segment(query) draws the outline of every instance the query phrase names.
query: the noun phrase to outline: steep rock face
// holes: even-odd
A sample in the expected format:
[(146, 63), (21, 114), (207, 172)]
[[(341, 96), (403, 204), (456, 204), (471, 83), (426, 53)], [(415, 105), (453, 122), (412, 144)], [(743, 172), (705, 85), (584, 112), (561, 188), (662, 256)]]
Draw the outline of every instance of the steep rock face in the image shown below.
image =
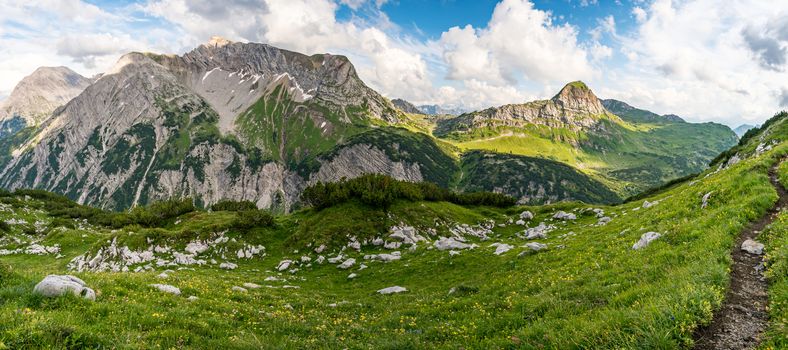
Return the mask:
[(250, 160), (244, 152), (221, 142), (215, 130), (218, 118), (205, 101), (178, 82), (177, 77), (143, 54), (133, 53), (121, 58), (116, 66), (42, 125), (37, 135), (17, 150), (16, 155), (0, 173), (0, 185), (9, 188), (30, 187), (46, 189), (65, 194), (83, 203), (118, 209), (156, 199), (191, 195), (209, 204), (221, 198), (250, 199), (267, 208), (276, 204), (286, 209), (293, 203), (300, 181), (296, 175), (275, 164), (258, 160)]
[(39, 124), (48, 117), (59, 107), (65, 104), (79, 94), (91, 83), (90, 79), (84, 77), (66, 67), (40, 67), (30, 75), (21, 80), (16, 86), (9, 97), (0, 103), (0, 125), (10, 128), (12, 119), (17, 119), (15, 125), (19, 123), (18, 119), (24, 120), (26, 126), (33, 126)]
[(607, 111), (590, 89), (582, 82), (568, 83), (553, 99), (535, 101), (523, 104), (513, 104), (490, 108), (480, 111), (464, 114), (458, 117), (439, 122), (436, 131), (437, 136), (447, 136), (452, 133), (461, 134), (481, 128), (508, 127), (523, 127), (529, 125), (539, 125), (554, 128), (563, 128), (573, 131), (604, 131), (604, 126), (600, 121), (604, 118), (619, 119)]
[[(335, 176), (354, 177), (371, 172), (387, 174), (406, 180), (422, 179), (421, 166), (410, 160), (393, 160), (379, 148), (358, 143), (343, 145), (342, 140), (369, 128), (370, 119), (395, 120), (401, 114), (384, 98), (362, 84), (346, 57), (327, 55), (306, 56), (259, 44), (242, 44), (216, 40), (181, 57), (134, 53), (123, 56), (116, 65), (42, 124), (34, 133), (21, 138), (25, 142), (14, 149), (11, 159), (1, 158), (0, 186), (12, 189), (26, 187), (45, 189), (64, 194), (82, 203), (113, 209), (121, 209), (166, 198), (191, 196), (200, 204), (209, 205), (221, 199), (251, 200), (261, 207), (287, 211), (298, 201), (302, 190), (310, 181), (339, 179)], [(316, 161), (319, 155), (335, 147), (337, 156)], [(318, 166), (304, 170), (306, 160)]]
[(266, 86), (282, 79), (292, 80), (289, 93), (295, 101), (302, 102), (313, 99), (318, 103), (338, 113), (347, 113), (346, 108), (364, 106), (368, 109), (369, 116), (394, 123), (398, 118), (398, 113), (390, 102), (362, 82), (348, 59), (343, 56), (324, 54), (309, 56), (264, 44), (231, 42), (215, 36), (206, 44), (200, 46), (182, 56), (161, 55), (154, 58), (177, 76), (181, 82), (201, 96), (220, 114), (220, 130), (227, 132), (234, 128), (235, 118), (250, 107), (264, 95)]
[(398, 162), (393, 160), (382, 150), (374, 146), (367, 144), (357, 144), (341, 149), (338, 154), (329, 161), (324, 161), (318, 172), (314, 173), (310, 178), (310, 184), (314, 183), (318, 181), (325, 182), (334, 182), (344, 178), (352, 178), (357, 177), (363, 174), (379, 173), (384, 173), (398, 179), (416, 182), (425, 180), (420, 170), (419, 164), (402, 161)]

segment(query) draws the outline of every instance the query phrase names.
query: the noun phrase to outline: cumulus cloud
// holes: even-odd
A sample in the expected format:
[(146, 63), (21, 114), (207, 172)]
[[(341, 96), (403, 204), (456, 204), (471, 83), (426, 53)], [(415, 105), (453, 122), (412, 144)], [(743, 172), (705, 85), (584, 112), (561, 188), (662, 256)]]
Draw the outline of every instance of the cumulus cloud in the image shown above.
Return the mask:
[(639, 6), (635, 6), (632, 10), (632, 14), (634, 15), (637, 22), (640, 23), (644, 22), (647, 18), (647, 14), (645, 10)]
[[(364, 81), (389, 96), (409, 98), (421, 97), (431, 92), (432, 87), (426, 63), (421, 54), (401, 38), (392, 35), (367, 22), (359, 20), (341, 21), (336, 20), (337, 2), (326, 0), (235, 0), (221, 3), (222, 10), (213, 10), (214, 1), (157, 0), (149, 3), (144, 7), (148, 14), (165, 19), (179, 27), (196, 44), (213, 35), (221, 35), (233, 40), (260, 42), (307, 54), (331, 52), (345, 54), (350, 57)], [(359, 8), (369, 3), (379, 8), (385, 1), (350, 0), (339, 2), (352, 8)], [(378, 18), (385, 28), (387, 19), (381, 12), (377, 12)]]
[(675, 113), (694, 121), (717, 120), (733, 125), (743, 121), (757, 121), (771, 116), (779, 102), (773, 91), (779, 91), (785, 79), (773, 71), (777, 67), (784, 67), (785, 61), (779, 58), (781, 49), (775, 49), (771, 43), (781, 40), (782, 21), (788, 13), (788, 3), (732, 1), (723, 6), (712, 0), (693, 0), (678, 2), (667, 0), (655, 0), (641, 15), (635, 14), (641, 21), (635, 31), (621, 37), (621, 50), (631, 60), (628, 65), (608, 70), (608, 76), (600, 82), (607, 96), (619, 98), (660, 113)]
[(550, 13), (536, 9), (530, 1), (520, 0), (504, 0), (495, 7), (492, 17), (485, 28), (475, 28), (468, 26), (461, 29), (456, 27), (450, 29), (441, 36), (440, 43), (443, 47), (443, 55), (449, 67), (448, 78), (456, 80), (473, 79), (499, 85), (504, 82), (511, 84), (523, 78), (541, 82), (560, 80), (566, 81), (586, 78), (592, 75), (593, 70), (588, 61), (586, 51), (578, 42), (576, 29), (568, 24), (560, 25), (553, 24)]
[(764, 29), (759, 29), (753, 25), (748, 26), (742, 30), (742, 35), (744, 40), (759, 62), (763, 67), (770, 70), (779, 71), (784, 70), (786, 62), (788, 59), (788, 21), (783, 20), (774, 27), (767, 25)]
[(788, 88), (783, 88), (781, 91), (779, 98), (779, 103), (780, 107), (788, 108)]
[(69, 34), (60, 38), (56, 45), (56, 50), (57, 54), (73, 58), (75, 62), (82, 63), (88, 68), (96, 68), (96, 60), (106, 56), (114, 56), (147, 46), (145, 44), (132, 39), (128, 35), (118, 36), (108, 33), (102, 33), (100, 34)]

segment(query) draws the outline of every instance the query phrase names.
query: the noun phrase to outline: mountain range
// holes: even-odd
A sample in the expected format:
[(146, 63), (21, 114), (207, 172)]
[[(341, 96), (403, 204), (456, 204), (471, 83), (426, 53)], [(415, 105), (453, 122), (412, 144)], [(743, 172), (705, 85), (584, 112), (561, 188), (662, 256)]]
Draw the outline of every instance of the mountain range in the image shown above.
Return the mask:
[(192, 196), (199, 205), (208, 206), (223, 199), (250, 200), (260, 207), (287, 212), (299, 207), (301, 190), (318, 182), (330, 182), (374, 172), (409, 181), (430, 181), (444, 187), (466, 191), (493, 191), (512, 195), (522, 203), (549, 203), (566, 200), (610, 203), (678, 177), (703, 170), (711, 159), (737, 142), (731, 129), (714, 123), (692, 124), (672, 115), (661, 116), (615, 100), (601, 100), (582, 82), (569, 83), (551, 99), (496, 107), (456, 115), (399, 100), (390, 101), (364, 83), (347, 57), (327, 54), (309, 56), (263, 44), (231, 42), (221, 38), (214, 38), (182, 56), (132, 52), (121, 57), (114, 67), (94, 80), (85, 78), (65, 68), (41, 69), (22, 81), (2, 104), (0, 136), (0, 188), (41, 188), (60, 193), (80, 203), (116, 210), (171, 197)]

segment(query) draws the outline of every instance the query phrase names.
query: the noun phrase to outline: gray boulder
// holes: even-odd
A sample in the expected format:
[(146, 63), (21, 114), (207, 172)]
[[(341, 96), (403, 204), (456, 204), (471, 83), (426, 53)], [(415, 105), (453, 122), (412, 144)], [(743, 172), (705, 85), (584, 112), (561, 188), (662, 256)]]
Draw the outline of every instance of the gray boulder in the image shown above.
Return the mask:
[(519, 217), (523, 220), (530, 220), (534, 218), (534, 214), (531, 212), (526, 210), (521, 213)]
[(477, 245), (460, 242), (455, 239), (451, 237), (447, 238), (443, 237), (433, 243), (433, 246), (437, 249), (441, 251), (447, 250), (466, 249), (472, 249)]
[(341, 264), (337, 266), (340, 269), (348, 269), (353, 266), (356, 262), (357, 261), (353, 258), (350, 258), (346, 260)]
[(661, 234), (656, 232), (645, 232), (641, 237), (639, 241), (633, 245), (632, 249), (638, 250), (647, 246), (653, 241), (661, 237)]
[(762, 255), (765, 247), (764, 244), (758, 242), (751, 239), (748, 239), (743, 242), (741, 246), (741, 250), (745, 251), (750, 254), (757, 255)]
[(176, 295), (181, 295), (181, 292), (179, 288), (170, 285), (160, 284), (151, 284), (150, 286), (162, 292), (168, 293)]
[(50, 275), (46, 277), (34, 287), (34, 293), (42, 295), (46, 297), (58, 297), (70, 293), (88, 300), (94, 301), (96, 297), (94, 290), (90, 288), (88, 288), (85, 282), (78, 278), (70, 275)]
[(390, 287), (382, 289), (377, 291), (377, 293), (384, 295), (399, 293), (406, 292), (407, 290), (406, 288), (399, 286), (392, 286), (394, 287)]
[(553, 217), (554, 219), (567, 220), (576, 220), (576, 215), (572, 213), (568, 213), (564, 211), (558, 211)]

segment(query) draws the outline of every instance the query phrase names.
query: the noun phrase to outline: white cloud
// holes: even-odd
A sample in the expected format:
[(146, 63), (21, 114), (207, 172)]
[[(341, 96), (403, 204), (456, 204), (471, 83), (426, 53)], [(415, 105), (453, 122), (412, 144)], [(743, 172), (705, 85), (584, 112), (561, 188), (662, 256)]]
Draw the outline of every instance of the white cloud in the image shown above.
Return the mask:
[(647, 18), (647, 14), (645, 10), (639, 6), (635, 6), (632, 10), (632, 14), (634, 15), (637, 22), (640, 23), (644, 22)]
[(133, 39), (128, 35), (117, 36), (109, 33), (103, 33), (99, 34), (68, 34), (60, 38), (56, 45), (56, 51), (58, 55), (70, 57), (77, 63), (81, 63), (87, 68), (95, 68), (97, 60), (104, 61), (103, 67), (111, 63), (106, 60), (114, 60), (116, 56), (148, 46), (147, 44)]
[(786, 84), (784, 75), (775, 74), (774, 68), (785, 64), (785, 52), (774, 48), (773, 43), (780, 43), (781, 22), (788, 14), (788, 3), (777, 3), (739, 0), (726, 2), (726, 7), (713, 0), (694, 0), (675, 3), (669, 0), (655, 0), (638, 18), (643, 19), (635, 31), (622, 38), (621, 49), (632, 61), (625, 67), (614, 67), (615, 80), (608, 77), (603, 89), (609, 96), (623, 99), (635, 105), (662, 113), (676, 113), (690, 120), (717, 120), (733, 125), (745, 121), (762, 120), (772, 115), (778, 106), (780, 92)]
[[(233, 40), (261, 42), (308, 54), (329, 52), (349, 56), (364, 81), (388, 97), (403, 97), (415, 103), (431, 103), (478, 108), (548, 97), (568, 81), (583, 79), (602, 97), (614, 97), (660, 113), (676, 113), (690, 120), (719, 120), (733, 125), (743, 121), (762, 121), (780, 107), (788, 105), (788, 80), (784, 79), (788, 61), (788, 3), (751, 0), (732, 0), (720, 7), (718, 0), (636, 1), (630, 12), (635, 21), (634, 29), (616, 25), (625, 22), (613, 16), (602, 17), (592, 29), (554, 23), (553, 15), (524, 0), (503, 0), (497, 6), (486, 25), (447, 28), (437, 40), (418, 40), (390, 21), (381, 8), (383, 0), (236, 0), (221, 2), (209, 0), (151, 0), (110, 10), (79, 0), (0, 1), (0, 95), (7, 94), (18, 80), (40, 66), (67, 65), (88, 76), (110, 67), (122, 52), (134, 50), (174, 53), (187, 51), (216, 34)], [(337, 10), (345, 5), (353, 11), (348, 20), (337, 20)], [(590, 39), (582, 40), (579, 31), (590, 33)]]
[(499, 85), (503, 82), (513, 84), (522, 79), (542, 82), (567, 81), (586, 78), (593, 75), (593, 70), (588, 61), (586, 50), (578, 43), (576, 29), (569, 25), (553, 25), (550, 13), (535, 9), (531, 2), (523, 0), (504, 0), (496, 6), (491, 19), (486, 28), (452, 28), (443, 34), (440, 42), (444, 47), (444, 56), (449, 66), (448, 79), (473, 79)]
[[(385, 14), (376, 10), (377, 22), (375, 26), (359, 19), (343, 22), (336, 20), (337, 3), (327, 0), (240, 0), (222, 3), (223, 12), (219, 13), (198, 1), (172, 0), (156, 0), (144, 7), (149, 14), (163, 18), (180, 27), (184, 34), (190, 37), (194, 46), (213, 35), (221, 35), (234, 40), (261, 42), (307, 54), (330, 52), (349, 55), (362, 79), (374, 88), (391, 97), (420, 98), (431, 93), (432, 87), (425, 60), (405, 38), (399, 38), (385, 32), (377, 27), (392, 27)], [(353, 8), (358, 8), (368, 3), (380, 7), (385, 1), (345, 1), (341, 2)]]

